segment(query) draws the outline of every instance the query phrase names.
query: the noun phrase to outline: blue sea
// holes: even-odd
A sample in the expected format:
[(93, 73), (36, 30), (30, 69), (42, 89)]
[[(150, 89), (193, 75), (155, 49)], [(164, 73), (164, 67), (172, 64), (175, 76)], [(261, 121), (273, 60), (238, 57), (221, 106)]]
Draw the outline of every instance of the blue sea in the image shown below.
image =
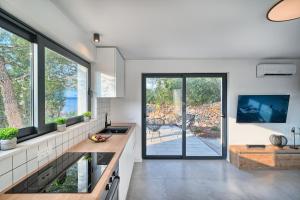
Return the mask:
[(65, 99), (66, 97), (65, 105), (62, 111), (62, 113), (68, 113), (73, 112), (77, 113), (77, 106), (78, 102), (77, 91), (76, 89), (66, 89), (65, 92)]
[(74, 112), (77, 113), (77, 101), (78, 103), (77, 97), (67, 97), (65, 103), (65, 105), (62, 111), (64, 113)]

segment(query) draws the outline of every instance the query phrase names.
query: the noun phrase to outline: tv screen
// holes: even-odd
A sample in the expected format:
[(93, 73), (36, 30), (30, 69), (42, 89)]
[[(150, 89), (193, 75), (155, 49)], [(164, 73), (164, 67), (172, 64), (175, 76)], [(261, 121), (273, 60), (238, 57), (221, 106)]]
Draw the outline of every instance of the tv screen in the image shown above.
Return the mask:
[(238, 99), (237, 118), (237, 123), (285, 123), (286, 121), (288, 109), (289, 101), (289, 95), (239, 95)]

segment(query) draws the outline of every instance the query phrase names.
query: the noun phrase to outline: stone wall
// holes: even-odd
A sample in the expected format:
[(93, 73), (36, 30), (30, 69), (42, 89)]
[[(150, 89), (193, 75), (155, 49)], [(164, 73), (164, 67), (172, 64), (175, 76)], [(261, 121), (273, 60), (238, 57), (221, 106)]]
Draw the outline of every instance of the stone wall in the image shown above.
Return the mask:
[[(220, 121), (221, 111), (221, 102), (215, 102), (217, 103), (205, 104), (197, 106), (187, 106), (187, 125), (193, 133), (203, 137), (214, 137), (212, 138), (220, 137), (220, 125), (221, 119)], [(171, 105), (151, 105), (147, 105), (147, 111), (148, 121), (155, 121), (156, 118), (160, 120), (156, 120), (157, 123), (162, 123), (165, 125), (171, 125), (181, 126), (182, 117), (180, 112), (176, 111), (175, 106)]]

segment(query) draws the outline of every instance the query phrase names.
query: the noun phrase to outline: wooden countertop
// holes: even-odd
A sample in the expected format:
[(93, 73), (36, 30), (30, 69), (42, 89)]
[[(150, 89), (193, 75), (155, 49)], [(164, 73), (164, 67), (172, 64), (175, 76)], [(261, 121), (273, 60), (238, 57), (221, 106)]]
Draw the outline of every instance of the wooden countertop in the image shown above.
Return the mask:
[[(135, 127), (135, 124), (123, 123), (122, 124), (118, 123), (119, 124), (113, 124), (113, 126), (129, 126), (130, 128), (127, 134), (121, 135), (113, 135), (107, 142), (103, 143), (95, 143), (89, 140), (88, 139), (76, 145), (69, 150), (69, 152), (115, 152), (114, 156), (102, 175), (100, 179), (91, 193), (61, 193), (47, 194), (43, 193), (27, 194), (0, 194), (0, 200), (63, 200), (99, 200), (100, 196), (104, 189), (112, 173), (114, 168), (118, 161), (120, 156), (122, 153), (127, 142)], [(29, 177), (32, 174), (26, 176), (23, 180)]]
[(285, 154), (300, 154), (300, 149), (292, 149), (288, 146), (286, 146), (282, 148), (273, 146), (274, 145), (266, 145), (266, 148), (247, 148), (247, 146), (245, 145), (231, 145), (230, 147), (230, 151), (234, 153), (238, 153), (242, 154), (247, 153), (268, 153)]

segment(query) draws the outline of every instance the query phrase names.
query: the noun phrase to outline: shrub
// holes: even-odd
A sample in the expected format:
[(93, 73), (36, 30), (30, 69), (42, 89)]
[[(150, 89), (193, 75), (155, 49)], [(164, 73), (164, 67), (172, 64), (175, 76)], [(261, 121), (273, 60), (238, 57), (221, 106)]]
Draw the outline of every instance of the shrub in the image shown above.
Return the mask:
[(195, 126), (193, 126), (190, 128), (192, 132), (199, 133), (203, 132), (205, 130), (201, 127)]
[(91, 112), (87, 112), (83, 113), (83, 116), (90, 118), (92, 114)]
[(214, 126), (210, 129), (213, 131), (220, 131), (220, 128), (216, 126)]
[(18, 133), (19, 133), (19, 129), (15, 128), (3, 128), (1, 129), (0, 130), (0, 139), (3, 140), (10, 140), (16, 137), (17, 137)]
[(61, 117), (59, 119), (58, 117), (55, 121), (55, 122), (57, 125), (61, 125), (66, 124), (66, 119)]

